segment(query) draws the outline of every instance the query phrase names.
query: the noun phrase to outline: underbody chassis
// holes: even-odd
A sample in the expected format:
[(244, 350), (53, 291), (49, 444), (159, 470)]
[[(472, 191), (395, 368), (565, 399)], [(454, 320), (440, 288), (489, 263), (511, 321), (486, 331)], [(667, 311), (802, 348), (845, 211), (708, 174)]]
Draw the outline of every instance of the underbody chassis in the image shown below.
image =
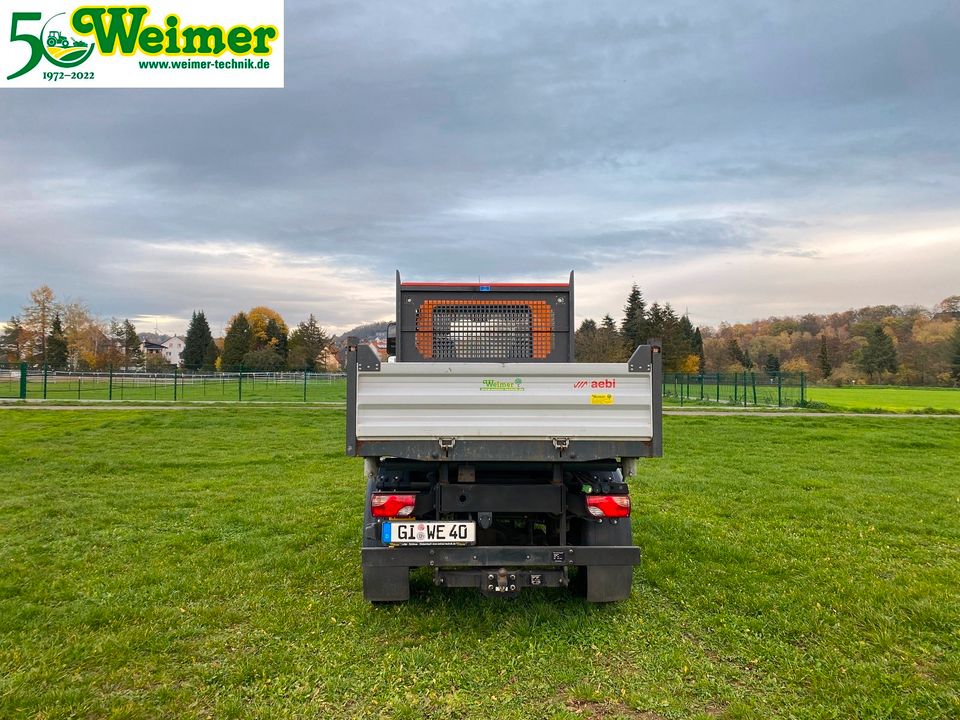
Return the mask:
[[(393, 460), (367, 461), (367, 492), (362, 561), (365, 598), (375, 602), (402, 601), (410, 598), (410, 570), (431, 567), (435, 584), (445, 587), (472, 588), (490, 596), (511, 597), (526, 588), (572, 587), (583, 592), (589, 601), (604, 602), (624, 599), (630, 595), (633, 566), (640, 562), (640, 549), (632, 544), (630, 516), (608, 518), (591, 516), (588, 498), (617, 498), (629, 504), (627, 486), (615, 461), (584, 463), (493, 463), (467, 464)], [(413, 545), (390, 541), (391, 528), (401, 522), (412, 531), (436, 523), (459, 524), (471, 530), (470, 544)], [(374, 517), (372, 506), (385, 498), (384, 503), (399, 498), (410, 510), (406, 518)]]

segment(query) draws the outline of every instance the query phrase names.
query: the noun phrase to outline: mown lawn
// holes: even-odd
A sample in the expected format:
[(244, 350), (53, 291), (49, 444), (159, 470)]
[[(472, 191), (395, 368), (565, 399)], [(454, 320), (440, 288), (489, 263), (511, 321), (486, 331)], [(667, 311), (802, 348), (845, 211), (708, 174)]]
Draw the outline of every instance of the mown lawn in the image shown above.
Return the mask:
[(492, 718), (957, 718), (960, 706), (960, 420), (940, 419), (705, 417), (666, 417), (666, 458), (645, 464), (643, 478), (633, 484), (635, 537), (646, 553), (630, 602), (591, 607), (559, 590), (531, 593), (511, 602), (485, 600), (470, 591), (441, 591), (419, 576), (410, 604), (375, 608), (361, 600), (358, 544), (362, 490), (360, 462), (342, 457), (342, 410), (291, 406), (280, 408), (231, 407), (196, 410), (0, 410), (0, 718), (313, 717)]
[(913, 411), (918, 412), (925, 410), (960, 412), (960, 389), (950, 388), (894, 387), (859, 386), (837, 388), (813, 386), (807, 388), (807, 397), (810, 401), (824, 403), (836, 409), (863, 410), (881, 410), (897, 412)]

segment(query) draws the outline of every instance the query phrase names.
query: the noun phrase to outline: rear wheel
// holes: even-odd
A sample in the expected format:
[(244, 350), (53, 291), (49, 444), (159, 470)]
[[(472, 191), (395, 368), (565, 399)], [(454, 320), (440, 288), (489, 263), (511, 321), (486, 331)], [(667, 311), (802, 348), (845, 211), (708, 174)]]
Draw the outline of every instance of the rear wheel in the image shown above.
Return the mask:
[[(630, 597), (632, 586), (633, 565), (624, 566), (586, 566), (579, 569), (577, 583), (589, 602), (603, 603), (624, 600)], [(581, 544), (585, 546), (632, 546), (632, 535), (630, 517), (626, 518), (609, 519), (599, 522), (584, 520), (581, 529)]]
[[(410, 569), (406, 567), (383, 567), (369, 566), (362, 563), (362, 576), (364, 599), (374, 603), (407, 601), (410, 596)], [(380, 540), (371, 533), (376, 527), (371, 510), (371, 496), (375, 489), (375, 480), (368, 479), (365, 497), (362, 534), (362, 547), (382, 547)]]

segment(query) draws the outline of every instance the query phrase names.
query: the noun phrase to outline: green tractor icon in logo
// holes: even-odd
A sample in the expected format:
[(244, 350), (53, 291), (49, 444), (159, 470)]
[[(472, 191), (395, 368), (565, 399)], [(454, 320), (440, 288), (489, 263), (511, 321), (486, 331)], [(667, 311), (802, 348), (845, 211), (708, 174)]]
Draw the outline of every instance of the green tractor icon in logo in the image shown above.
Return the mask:
[(47, 37), (46, 43), (48, 47), (60, 46), (62, 48), (74, 47), (81, 48), (87, 47), (87, 43), (83, 41), (74, 39), (72, 41), (72, 46), (70, 41), (61, 31), (55, 30), (51, 30)]
[(41, 37), (45, 37), (43, 52), (49, 62), (61, 68), (74, 68), (89, 58), (94, 48), (86, 42), (68, 36), (63, 29), (46, 29), (57, 18), (64, 17), (66, 13), (60, 13), (46, 22), (41, 31)]

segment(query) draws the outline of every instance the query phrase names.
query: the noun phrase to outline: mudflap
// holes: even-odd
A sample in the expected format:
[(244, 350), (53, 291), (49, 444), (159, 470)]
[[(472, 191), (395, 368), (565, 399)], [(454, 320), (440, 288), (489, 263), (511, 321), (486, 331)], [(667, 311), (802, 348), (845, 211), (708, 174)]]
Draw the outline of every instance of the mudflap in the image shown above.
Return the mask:
[(362, 569), (364, 598), (370, 602), (400, 602), (410, 600), (410, 569), (405, 567), (370, 567), (364, 566)]
[[(633, 566), (601, 566), (593, 565), (580, 568), (584, 578), (580, 584), (585, 593), (587, 602), (602, 603), (620, 601), (629, 599), (632, 589)], [(632, 546), (632, 534), (630, 517), (600, 522), (585, 520), (582, 530), (582, 544), (588, 546)]]

